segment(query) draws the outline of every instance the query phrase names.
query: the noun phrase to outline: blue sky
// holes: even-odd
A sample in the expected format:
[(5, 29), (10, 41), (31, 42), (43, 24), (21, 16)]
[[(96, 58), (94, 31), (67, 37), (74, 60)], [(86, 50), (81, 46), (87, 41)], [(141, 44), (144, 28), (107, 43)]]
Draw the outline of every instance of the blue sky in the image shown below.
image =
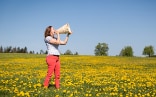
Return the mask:
[[(114, 56), (119, 54), (122, 48), (126, 46), (132, 46), (135, 56), (142, 56), (142, 52), (145, 46), (153, 45), (155, 49), (156, 47), (156, 0), (0, 0), (0, 44), (4, 47), (8, 46), (19, 47), (27, 47), (29, 51), (32, 50), (36, 52), (40, 52), (40, 50), (46, 50), (46, 46), (44, 42), (44, 31), (47, 26), (52, 25), (56, 29), (67, 23), (69, 23), (73, 33), (70, 37), (68, 44), (59, 48), (62, 53), (69, 49), (74, 53), (77, 52), (82, 55), (94, 55), (94, 51), (95, 47), (98, 43), (107, 43), (109, 48), (108, 54), (111, 56)], [(62, 41), (65, 37), (65, 35), (61, 35)]]

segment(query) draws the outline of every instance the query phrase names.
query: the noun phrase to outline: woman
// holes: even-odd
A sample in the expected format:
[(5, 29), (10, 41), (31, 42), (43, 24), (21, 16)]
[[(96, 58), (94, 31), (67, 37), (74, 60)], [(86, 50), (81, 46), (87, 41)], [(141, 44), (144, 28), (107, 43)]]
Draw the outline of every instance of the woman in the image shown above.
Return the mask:
[[(44, 88), (48, 88), (51, 77), (53, 72), (54, 72), (55, 76), (55, 87), (58, 89), (60, 86), (59, 82), (60, 83), (59, 79), (60, 81), (60, 61), (59, 57), (60, 53), (58, 49), (59, 45), (65, 45), (67, 42), (70, 34), (67, 34), (67, 35), (64, 41), (61, 41), (60, 38), (59, 32), (55, 30), (52, 26), (48, 26), (46, 29), (44, 34), (45, 38), (44, 40), (46, 44), (48, 53), (46, 58), (47, 66), (48, 64), (48, 69), (46, 77), (44, 81)], [(57, 38), (54, 37), (54, 35), (57, 35)]]

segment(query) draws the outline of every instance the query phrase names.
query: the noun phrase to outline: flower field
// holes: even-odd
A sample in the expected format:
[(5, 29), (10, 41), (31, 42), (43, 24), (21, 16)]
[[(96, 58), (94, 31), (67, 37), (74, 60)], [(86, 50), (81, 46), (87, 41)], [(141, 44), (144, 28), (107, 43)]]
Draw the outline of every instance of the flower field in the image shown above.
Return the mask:
[(156, 97), (156, 58), (147, 58), (129, 57), (125, 57), (95, 56), (60, 56), (61, 64), (61, 80), (60, 84), (61, 88), (57, 90), (54, 86), (54, 79), (53, 81), (54, 76), (52, 77), (50, 85), (48, 89), (44, 89), (42, 85), (47, 71), (47, 66), (45, 60), (46, 55), (21, 54), (0, 54), (0, 97), (39, 97)]

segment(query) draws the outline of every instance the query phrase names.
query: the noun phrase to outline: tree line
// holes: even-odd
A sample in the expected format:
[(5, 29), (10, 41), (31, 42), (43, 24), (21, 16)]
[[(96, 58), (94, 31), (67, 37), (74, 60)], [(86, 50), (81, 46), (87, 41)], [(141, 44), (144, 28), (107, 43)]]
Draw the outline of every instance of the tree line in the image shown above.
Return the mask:
[[(94, 52), (96, 56), (108, 56), (108, 51), (109, 49), (108, 44), (104, 43), (98, 43), (95, 48)], [(119, 56), (124, 56), (133, 57), (134, 56), (133, 52), (134, 54), (133, 49), (131, 46), (126, 46), (120, 51)], [(156, 55), (154, 55), (155, 51), (154, 53), (154, 47), (151, 45), (147, 46), (145, 46), (142, 53), (144, 55), (148, 55), (150, 57), (156, 57)]]
[[(33, 51), (29, 51), (28, 53), (28, 50), (26, 46), (24, 48), (18, 47), (7, 46), (7, 47), (0, 46), (0, 53), (24, 53), (35, 54), (35, 52)], [(65, 51), (65, 53), (60, 53), (63, 55), (78, 55), (78, 52), (72, 53), (72, 51), (68, 49), (68, 50)], [(46, 51), (40, 50), (40, 52), (38, 53), (37, 51), (36, 54), (46, 54), (48, 53), (46, 49)]]
[[(29, 53), (26, 46), (23, 48), (17, 47), (7, 46), (9, 47), (4, 47), (0, 46), (0, 53), (26, 53), (35, 54), (35, 53), (34, 51), (29, 51)], [(98, 43), (95, 47), (95, 48), (94, 52), (95, 56), (108, 56), (108, 51), (109, 49), (108, 44), (104, 43)], [(133, 57), (134, 55), (133, 48), (130, 46), (126, 46), (122, 49), (121, 50), (118, 56), (124, 56)], [(146, 55), (150, 57), (156, 57), (156, 55), (154, 55), (155, 51), (154, 53), (154, 47), (151, 45), (147, 46), (145, 46), (142, 52), (143, 55)], [(72, 51), (68, 49), (64, 54), (60, 53), (63, 55), (79, 55), (78, 52), (72, 53)], [(46, 54), (49, 52), (45, 51), (45, 52), (42, 50), (40, 50), (40, 54)], [(36, 53), (37, 54), (38, 54), (38, 52)]]
[(32, 51), (28, 52), (28, 50), (26, 46), (24, 48), (18, 47), (7, 46), (7, 47), (0, 46), (0, 53), (27, 53), (34, 54), (34, 51)]

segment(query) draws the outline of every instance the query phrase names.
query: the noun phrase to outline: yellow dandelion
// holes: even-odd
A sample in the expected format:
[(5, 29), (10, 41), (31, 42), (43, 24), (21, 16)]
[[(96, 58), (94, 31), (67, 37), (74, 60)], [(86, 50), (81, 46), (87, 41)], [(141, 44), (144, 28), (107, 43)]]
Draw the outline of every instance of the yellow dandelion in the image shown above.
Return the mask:
[(15, 81), (18, 81), (19, 79), (20, 78), (16, 78)]
[(41, 87), (42, 86), (41, 83), (37, 83), (39, 84), (36, 84), (36, 86)]
[(63, 90), (63, 93), (66, 93), (67, 90)]
[(29, 92), (26, 92), (25, 95), (26, 97), (30, 97), (30, 96)]
[(24, 96), (26, 94), (22, 91), (18, 94), (20, 94), (20, 96)]
[(85, 96), (89, 96), (89, 94), (85, 94)]
[(56, 96), (55, 94), (55, 97), (59, 97), (58, 93)]
[(14, 90), (14, 93), (18, 93), (18, 89), (16, 87)]

